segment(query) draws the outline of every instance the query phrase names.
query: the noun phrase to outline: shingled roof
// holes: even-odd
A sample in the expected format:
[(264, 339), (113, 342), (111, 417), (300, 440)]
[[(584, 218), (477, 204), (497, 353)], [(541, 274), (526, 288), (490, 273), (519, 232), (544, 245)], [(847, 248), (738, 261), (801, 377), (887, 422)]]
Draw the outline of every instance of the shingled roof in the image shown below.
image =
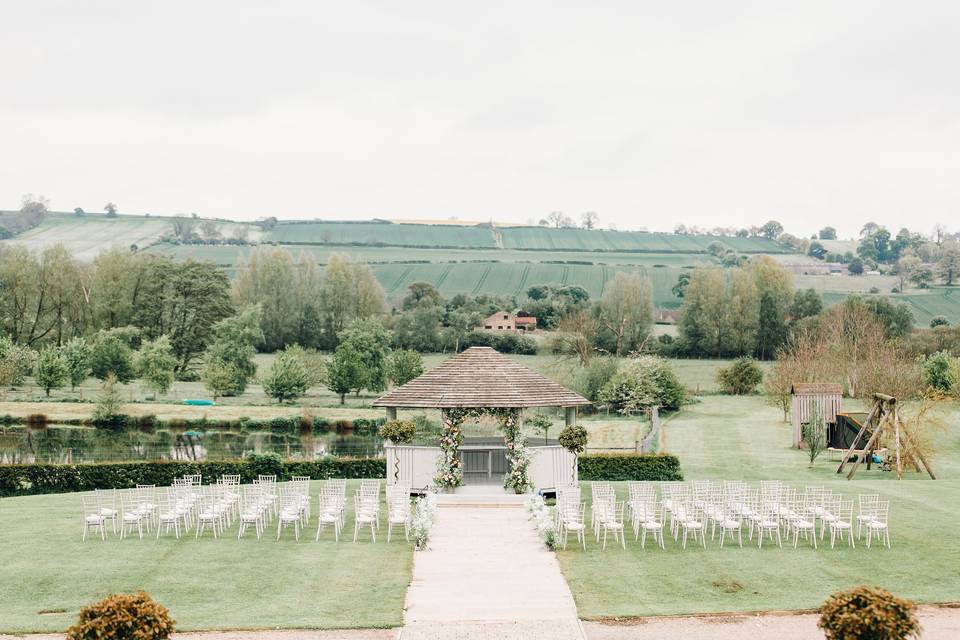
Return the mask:
[(420, 376), (380, 397), (372, 405), (376, 407), (421, 408), (514, 408), (537, 407), (569, 407), (591, 404), (588, 400), (530, 369), (519, 364), (489, 347), (471, 347)]

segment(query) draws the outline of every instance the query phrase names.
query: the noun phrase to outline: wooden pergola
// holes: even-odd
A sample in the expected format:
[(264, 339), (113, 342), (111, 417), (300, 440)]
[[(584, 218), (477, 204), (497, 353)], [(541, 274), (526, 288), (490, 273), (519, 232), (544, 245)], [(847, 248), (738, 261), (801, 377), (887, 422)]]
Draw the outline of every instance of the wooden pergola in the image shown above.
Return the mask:
[[(523, 409), (556, 407), (563, 409), (567, 426), (576, 424), (578, 407), (591, 404), (587, 399), (489, 347), (470, 347), (417, 378), (393, 390), (374, 401), (373, 406), (385, 408), (387, 420), (396, 419), (398, 410), (423, 409), (439, 409), (444, 420), (451, 411), (515, 410), (520, 416)], [(405, 481), (416, 488), (429, 484), (435, 469), (440, 447), (396, 445), (388, 444), (385, 448), (389, 466), (396, 463)], [(485, 474), (488, 480), (506, 470), (504, 456), (505, 444), (490, 438), (466, 440), (459, 450), (462, 457), (464, 477), (471, 472), (479, 479)], [(555, 444), (531, 446), (540, 450), (532, 467), (533, 485), (539, 489), (557, 486), (557, 478), (561, 475), (568, 477), (572, 462), (575, 470), (576, 456)]]

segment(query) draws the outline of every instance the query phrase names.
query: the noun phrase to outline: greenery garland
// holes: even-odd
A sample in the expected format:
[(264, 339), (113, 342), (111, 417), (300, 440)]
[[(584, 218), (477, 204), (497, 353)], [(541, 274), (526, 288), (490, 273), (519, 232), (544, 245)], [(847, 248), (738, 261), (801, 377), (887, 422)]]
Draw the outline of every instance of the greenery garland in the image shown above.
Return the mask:
[(532, 483), (529, 478), (529, 466), (532, 461), (532, 457), (521, 431), (520, 410), (515, 408), (454, 408), (445, 410), (439, 443), (441, 454), (438, 460), (437, 473), (434, 478), (435, 484), (443, 488), (454, 488), (463, 484), (463, 470), (459, 450), (464, 440), (462, 426), (463, 421), (469, 418), (478, 419), (484, 415), (491, 415), (497, 419), (503, 432), (506, 449), (506, 456), (511, 471), (505, 475), (504, 486), (520, 494), (532, 489)]
[(437, 472), (434, 478), (435, 484), (439, 487), (452, 489), (463, 484), (463, 473), (461, 460), (459, 454), (459, 449), (463, 442), (462, 422), (471, 414), (471, 410), (458, 408), (446, 409), (442, 416), (442, 428), (439, 440), (439, 445), (441, 452), (437, 465)]

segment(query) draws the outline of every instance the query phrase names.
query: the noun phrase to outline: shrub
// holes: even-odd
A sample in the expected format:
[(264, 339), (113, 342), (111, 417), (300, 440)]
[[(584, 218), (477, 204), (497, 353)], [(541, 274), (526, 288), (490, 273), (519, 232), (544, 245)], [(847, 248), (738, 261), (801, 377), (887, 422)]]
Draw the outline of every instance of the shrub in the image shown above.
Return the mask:
[(283, 459), (281, 455), (277, 453), (251, 453), (245, 454), (245, 459), (249, 462), (252, 468), (250, 473), (255, 477), (262, 475), (271, 475), (279, 477), (283, 476)]
[(621, 413), (629, 415), (656, 406), (666, 410), (678, 410), (686, 397), (686, 391), (666, 360), (653, 356), (642, 356), (635, 359), (624, 369), (615, 374), (600, 391), (598, 399), (600, 403)]
[(762, 382), (763, 374), (758, 364), (750, 357), (743, 357), (735, 359), (729, 366), (720, 369), (717, 374), (717, 381), (725, 393), (733, 395), (747, 395), (753, 393), (757, 386)]
[(606, 453), (602, 454), (581, 454), (578, 459), (580, 481), (678, 481), (683, 479), (679, 461), (676, 456), (659, 454), (613, 454)]
[(928, 387), (945, 394), (951, 393), (958, 384), (958, 364), (957, 359), (953, 357), (946, 351), (939, 351), (924, 359), (922, 367), (924, 382)]
[(67, 640), (166, 640), (174, 630), (174, 622), (166, 608), (156, 602), (143, 590), (133, 594), (113, 594), (99, 602), (81, 609), (78, 623), (67, 630)]
[(904, 640), (911, 637), (920, 638), (920, 625), (916, 615), (916, 607), (912, 602), (897, 597), (882, 588), (862, 586), (832, 594), (821, 607), (818, 627), (823, 630), (827, 640), (847, 640), (859, 638), (867, 638), (871, 640)]
[(591, 358), (574, 376), (573, 389), (592, 402), (598, 402), (601, 390), (619, 370), (619, 363), (617, 359), (612, 357), (599, 356)]
[(807, 446), (810, 463), (812, 465), (821, 452), (827, 447), (827, 428), (823, 415), (819, 409), (815, 409), (809, 423), (803, 425), (802, 430), (803, 439)]
[(935, 328), (941, 326), (949, 326), (950, 324), (949, 320), (943, 315), (938, 315), (931, 319), (930, 324), (929, 323), (930, 328)]
[(413, 421), (403, 420), (391, 420), (386, 422), (379, 428), (378, 433), (381, 438), (392, 441), (395, 444), (404, 444), (413, 441), (416, 434), (416, 426)]
[(82, 337), (74, 337), (63, 345), (63, 354), (66, 361), (71, 388), (74, 389), (86, 379), (90, 368), (91, 348)]
[(564, 428), (559, 435), (559, 444), (574, 454), (580, 454), (585, 450), (588, 438), (587, 430), (582, 426), (578, 425), (569, 425)]

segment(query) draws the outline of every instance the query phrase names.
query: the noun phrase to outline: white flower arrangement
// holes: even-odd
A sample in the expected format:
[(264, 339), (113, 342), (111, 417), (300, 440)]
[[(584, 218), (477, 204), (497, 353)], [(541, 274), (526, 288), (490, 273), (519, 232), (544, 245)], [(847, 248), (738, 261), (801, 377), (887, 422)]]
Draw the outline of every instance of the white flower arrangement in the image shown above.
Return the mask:
[(414, 506), (411, 521), (411, 532), (415, 545), (415, 549), (421, 551), (426, 549), (430, 533), (436, 517), (436, 505), (437, 501), (435, 492), (430, 491), (423, 497), (417, 498), (414, 502)]
[(527, 507), (530, 513), (530, 519), (534, 521), (534, 524), (538, 534), (550, 550), (555, 549), (557, 541), (557, 529), (553, 511), (546, 503), (541, 495), (534, 495), (527, 502)]

